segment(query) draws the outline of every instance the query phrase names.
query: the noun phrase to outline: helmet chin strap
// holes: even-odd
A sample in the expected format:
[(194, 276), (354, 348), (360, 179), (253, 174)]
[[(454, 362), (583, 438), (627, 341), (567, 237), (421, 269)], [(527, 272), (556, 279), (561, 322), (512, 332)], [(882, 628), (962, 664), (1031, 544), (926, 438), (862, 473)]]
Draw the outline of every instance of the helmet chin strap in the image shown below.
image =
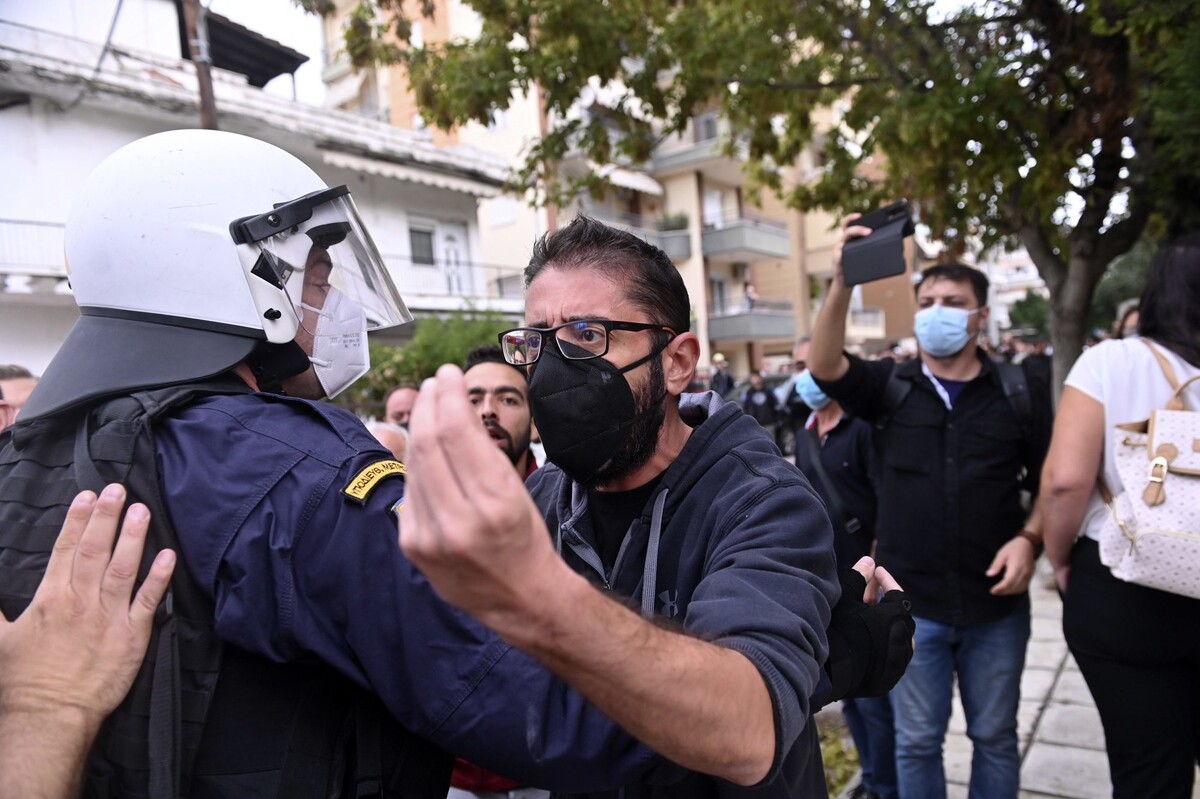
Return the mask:
[(264, 341), (256, 346), (246, 361), (255, 377), (260, 391), (279, 394), (283, 393), (282, 381), (305, 371), (311, 366), (308, 356), (294, 340), (279, 345)]

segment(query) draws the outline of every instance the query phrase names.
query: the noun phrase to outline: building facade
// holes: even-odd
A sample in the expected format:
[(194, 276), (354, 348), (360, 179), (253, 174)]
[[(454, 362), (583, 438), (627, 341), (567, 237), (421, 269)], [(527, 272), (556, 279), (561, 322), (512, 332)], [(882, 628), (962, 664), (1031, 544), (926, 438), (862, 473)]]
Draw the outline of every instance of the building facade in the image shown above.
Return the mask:
[[(38, 373), (51, 358), (77, 316), (63, 261), (62, 231), (75, 189), (101, 160), (124, 144), (159, 131), (198, 126), (198, 80), (186, 48), (180, 5), (172, 0), (124, 0), (114, 21), (111, 5), (75, 0), (48, 0), (40, 3), (11, 3), (0, 7), (0, 138), (5, 144), (10, 189), (0, 199), (0, 362), (19, 363)], [(260, 87), (273, 76), (294, 68), (307, 57), (223, 18), (209, 14), (214, 91), (221, 129), (257, 137), (291, 152), (315, 170), (329, 185), (349, 185), (360, 211), (410, 308), (419, 316), (468, 307), (496, 310), (516, 318), (521, 310), (519, 277), (480, 262), (479, 200), (500, 194), (506, 163), (481, 151), (436, 146), (428, 134), (401, 130), (383, 122), (308, 105), (264, 93)], [(372, 334), (372, 339), (395, 343), (406, 334), (404, 328)]]
[[(565, 177), (586, 170), (603, 172), (613, 186), (604, 196), (579, 199), (566, 208), (533, 208), (531, 192), (488, 198), (480, 204), (480, 233), (486, 261), (517, 267), (524, 264), (535, 238), (583, 213), (630, 230), (664, 249), (679, 269), (693, 301), (693, 328), (702, 342), (701, 371), (704, 375), (713, 352), (721, 351), (735, 374), (790, 368), (793, 342), (810, 328), (832, 273), (832, 249), (839, 235), (832, 215), (791, 211), (767, 191), (756, 201), (751, 199), (737, 146), (728, 155), (729, 129), (716, 111), (694, 115), (684, 132), (664, 138), (647, 164), (595, 165), (581, 155), (568, 157), (559, 167)], [(343, 49), (343, 28), (356, 0), (335, 0), (335, 11), (324, 18), (326, 101), (335, 108), (389, 121), (403, 130), (426, 129), (402, 68), (354, 71)], [(516, 163), (529, 143), (545, 133), (549, 124), (535, 91), (513, 95), (509, 108), (496, 112), (488, 125), (472, 123), (453, 130), (432, 132), (434, 143), (477, 148)], [(865, 286), (857, 292), (847, 332), (849, 343), (871, 352), (912, 333), (911, 274)], [(405, 6), (413, 26), (412, 42), (425, 46), (476, 37), (482, 25), (474, 11), (459, 0), (434, 0), (433, 20), (421, 18), (416, 2)], [(603, 113), (604, 86), (592, 85), (571, 113)], [(793, 169), (792, 180), (808, 180), (819, 167), (813, 150)]]

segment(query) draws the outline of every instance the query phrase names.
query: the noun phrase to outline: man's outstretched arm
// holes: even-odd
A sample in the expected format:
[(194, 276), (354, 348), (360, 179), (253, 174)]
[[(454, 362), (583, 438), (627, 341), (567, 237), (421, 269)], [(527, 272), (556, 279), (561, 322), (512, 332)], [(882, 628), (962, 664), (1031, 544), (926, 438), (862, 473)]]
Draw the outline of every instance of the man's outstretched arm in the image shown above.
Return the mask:
[(600, 593), (558, 558), (541, 516), (510, 465), (474, 421), (461, 375), (455, 367), (445, 367), (426, 385), (413, 412), (409, 476), (400, 524), (402, 549), (445, 599), (472, 614), (511, 643), (535, 656), (638, 739), (677, 764), (747, 786), (768, 776), (776, 751), (774, 712), (769, 691), (758, 668), (742, 653), (657, 627)]

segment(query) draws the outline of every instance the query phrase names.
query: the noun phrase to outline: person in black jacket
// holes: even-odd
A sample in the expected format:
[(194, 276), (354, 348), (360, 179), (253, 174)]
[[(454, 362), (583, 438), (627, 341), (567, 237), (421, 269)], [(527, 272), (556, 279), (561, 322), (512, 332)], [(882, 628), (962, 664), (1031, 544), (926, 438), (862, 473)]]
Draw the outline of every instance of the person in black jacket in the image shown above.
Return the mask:
[[(835, 552), (840, 568), (873, 554), (876, 498), (873, 480), (876, 471), (870, 424), (852, 416), (820, 389), (808, 370), (804, 369), (796, 376), (795, 393), (812, 409), (796, 440), (796, 463), (821, 496), (829, 510), (835, 533)], [(898, 799), (895, 759), (895, 732), (890, 700), (885, 696), (871, 697), (846, 697), (842, 703), (842, 713), (858, 751), (862, 775), (861, 781), (851, 795), (853, 799)]]
[(782, 418), (784, 410), (776, 394), (765, 386), (762, 375), (757, 371), (750, 374), (750, 385), (740, 399), (742, 410), (766, 429), (772, 429)]
[[(992, 362), (976, 343), (988, 320), (988, 281), (982, 272), (962, 264), (942, 264), (925, 270), (916, 288), (918, 310), (914, 322), (921, 358), (902, 364), (864, 361), (843, 353), (845, 321), (852, 294), (841, 276), (840, 245), (835, 254), (835, 277), (815, 329), (808, 365), (821, 388), (854, 415), (876, 425), (874, 444), (879, 460), (877, 554), (911, 594), (917, 624), (915, 657), (892, 695), (896, 718), (898, 775), (901, 796), (922, 798), (946, 793), (941, 746), (949, 720), (952, 682), (957, 677), (973, 748), (970, 795), (1013, 799), (1018, 793), (1020, 762), (1017, 734), (1019, 688), (1030, 627), (1028, 585), (1041, 544), (1040, 511), (1027, 512), (1021, 497), (1023, 489), (1036, 497), (1041, 466), (1049, 441), (1050, 401), (1042, 383), (1028, 380), (1019, 367)], [(871, 234), (871, 228), (856, 226), (851, 216), (842, 240)]]
[(807, 368), (808, 351), (811, 345), (811, 337), (806, 335), (798, 338), (793, 349), (793, 374), (776, 392), (792, 430), (793, 438), (797, 443), (809, 419), (812, 410), (807, 404), (799, 391), (798, 380), (800, 376)]
[(711, 359), (710, 387), (719, 397), (724, 397), (736, 386), (733, 376), (729, 373), (727, 359), (722, 353), (716, 352)]
[[(712, 393), (682, 396), (695, 370), (700, 344), (691, 331), (689, 300), (678, 270), (664, 253), (635, 237), (583, 217), (538, 242), (526, 273), (526, 325), (499, 334), (509, 363), (533, 366), (528, 394), (549, 461), (530, 478), (531, 499), (488, 439), (469, 420), (462, 375), (445, 366), (419, 396), (412, 419), (411, 499), (401, 509), (401, 545), (443, 595), (580, 686), (599, 707), (660, 753), (690, 771), (673, 786), (625, 785), (624, 796), (689, 797), (729, 796), (823, 796), (825, 789), (810, 702), (827, 646), (824, 631), (837, 591), (829, 521), (808, 483), (756, 424)], [(657, 729), (638, 718), (662, 719)]]

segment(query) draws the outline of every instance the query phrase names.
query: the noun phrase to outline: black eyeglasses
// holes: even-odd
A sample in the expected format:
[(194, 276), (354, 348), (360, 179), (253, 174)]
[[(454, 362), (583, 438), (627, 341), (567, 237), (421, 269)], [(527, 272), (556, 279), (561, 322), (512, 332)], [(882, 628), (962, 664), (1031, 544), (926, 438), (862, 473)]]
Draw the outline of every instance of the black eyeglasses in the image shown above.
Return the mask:
[(502, 352), (507, 362), (514, 365), (527, 365), (535, 363), (540, 356), (548, 338), (553, 336), (564, 358), (575, 360), (584, 360), (605, 355), (608, 351), (611, 330), (636, 331), (657, 330), (676, 335), (671, 328), (657, 324), (604, 320), (579, 320), (548, 328), (521, 327), (503, 331), (498, 336)]

